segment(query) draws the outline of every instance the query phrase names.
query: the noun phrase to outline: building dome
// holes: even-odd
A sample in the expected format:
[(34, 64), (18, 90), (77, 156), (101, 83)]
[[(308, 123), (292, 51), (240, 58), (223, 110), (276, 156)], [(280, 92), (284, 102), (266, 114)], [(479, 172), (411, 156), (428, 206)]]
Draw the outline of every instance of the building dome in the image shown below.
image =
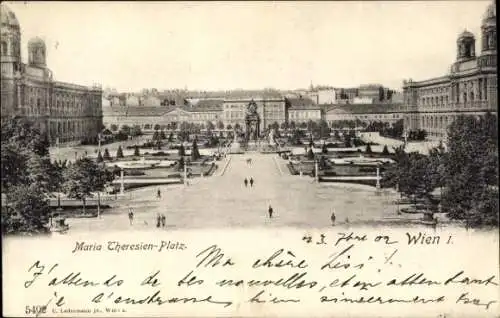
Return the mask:
[(45, 42), (44, 40), (38, 37), (34, 37), (28, 41), (28, 47), (46, 47)]
[(44, 68), (46, 67), (46, 47), (45, 43), (42, 39), (38, 37), (34, 37), (28, 41), (28, 64), (34, 66)]
[(483, 17), (483, 21), (490, 20), (495, 20), (496, 16), (496, 5), (494, 0), (488, 7)]
[(19, 29), (20, 27), (19, 23), (14, 13), (6, 5), (2, 4), (0, 4), (1, 18), (1, 23), (2, 27), (6, 26), (9, 27)]
[(474, 39), (474, 34), (469, 31), (465, 29), (459, 36), (458, 39), (459, 41), (463, 39)]

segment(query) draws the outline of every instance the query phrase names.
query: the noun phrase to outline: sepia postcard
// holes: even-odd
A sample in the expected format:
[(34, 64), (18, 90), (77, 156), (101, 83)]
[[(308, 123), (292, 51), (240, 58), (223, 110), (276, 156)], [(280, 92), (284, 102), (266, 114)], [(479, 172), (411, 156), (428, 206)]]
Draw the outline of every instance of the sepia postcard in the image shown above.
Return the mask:
[(490, 0), (476, 1), (278, 1), (54, 2), (6, 1), (1, 3), (1, 207), (3, 317), (417, 317), (442, 318), (500, 317), (499, 261), (498, 110), (496, 3)]

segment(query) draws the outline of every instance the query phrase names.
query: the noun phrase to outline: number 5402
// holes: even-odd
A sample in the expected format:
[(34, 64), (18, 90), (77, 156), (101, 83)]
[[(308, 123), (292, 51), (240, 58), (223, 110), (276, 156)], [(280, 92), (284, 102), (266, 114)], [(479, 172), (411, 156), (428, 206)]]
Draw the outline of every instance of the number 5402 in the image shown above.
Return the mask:
[(38, 305), (38, 306), (33, 305), (31, 306), (26, 306), (25, 309), (25, 314), (31, 315), (34, 314), (39, 314), (46, 313), (46, 306), (42, 306)]

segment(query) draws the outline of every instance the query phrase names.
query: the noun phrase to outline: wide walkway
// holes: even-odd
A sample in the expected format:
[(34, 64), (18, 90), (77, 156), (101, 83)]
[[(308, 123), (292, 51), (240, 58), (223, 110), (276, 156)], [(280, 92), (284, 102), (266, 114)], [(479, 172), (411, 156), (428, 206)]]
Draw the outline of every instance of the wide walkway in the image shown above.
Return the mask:
[[(281, 174), (276, 163), (276, 155), (252, 154), (232, 155), (229, 165), (221, 177), (218, 172), (214, 177), (192, 179), (189, 186), (179, 185), (142, 188), (128, 193), (125, 198), (117, 203), (121, 205), (105, 211), (100, 219), (71, 219), (67, 221), (72, 227), (72, 231), (85, 230), (134, 230), (156, 229), (156, 214), (161, 213), (165, 214), (167, 221), (167, 229), (182, 228), (258, 227), (290, 226), (297, 227), (318, 227), (329, 226), (331, 211), (335, 211), (338, 224), (376, 221), (389, 217), (396, 217), (396, 207), (388, 203), (396, 198), (392, 193), (376, 193), (375, 188), (361, 185), (317, 183), (310, 177), (291, 176), (285, 171)], [(135, 212), (134, 224), (130, 226), (127, 214), (130, 206)], [(243, 179), (252, 177), (255, 181), (254, 187), (244, 187)], [(267, 213), (270, 204), (274, 211), (273, 219), (269, 219)], [(162, 198), (156, 199), (157, 188), (161, 188)], [(252, 165), (245, 162), (248, 158), (252, 159)], [(221, 161), (220, 170), (224, 166)]]

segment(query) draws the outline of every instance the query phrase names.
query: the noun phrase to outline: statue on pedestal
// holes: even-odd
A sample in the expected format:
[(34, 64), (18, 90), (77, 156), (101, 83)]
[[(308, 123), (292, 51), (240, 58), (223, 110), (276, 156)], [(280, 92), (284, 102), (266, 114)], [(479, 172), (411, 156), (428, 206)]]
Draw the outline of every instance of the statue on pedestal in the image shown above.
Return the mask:
[(245, 137), (246, 141), (257, 141), (259, 137), (260, 123), (260, 119), (257, 110), (257, 104), (253, 100), (248, 104), (245, 119), (246, 128), (245, 131)]

